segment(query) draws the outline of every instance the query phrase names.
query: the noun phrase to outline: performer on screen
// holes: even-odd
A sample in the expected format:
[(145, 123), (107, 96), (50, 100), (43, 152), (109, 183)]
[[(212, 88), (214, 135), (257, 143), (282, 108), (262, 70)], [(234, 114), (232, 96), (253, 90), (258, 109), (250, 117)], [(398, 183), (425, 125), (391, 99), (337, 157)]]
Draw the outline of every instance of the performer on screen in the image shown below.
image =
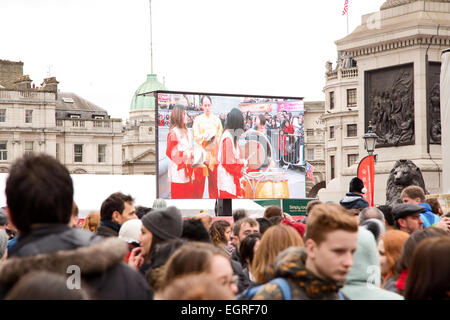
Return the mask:
[(242, 176), (242, 170), (245, 164), (245, 160), (240, 160), (240, 150), (238, 144), (238, 139), (241, 134), (244, 133), (244, 120), (242, 112), (238, 108), (233, 108), (228, 114), (226, 119), (224, 132), (220, 138), (218, 158), (219, 162), (218, 171), (218, 180), (219, 198), (224, 199), (229, 199), (242, 197), (243, 193), (240, 183), (240, 179)]
[(166, 154), (169, 159), (168, 175), (171, 186), (171, 196), (173, 199), (178, 198), (192, 198), (193, 194), (192, 176), (193, 170), (191, 165), (193, 156), (192, 149), (192, 140), (188, 132), (186, 125), (187, 121), (187, 117), (183, 106), (175, 105), (170, 118), (170, 127), (167, 139), (167, 145)]
[(193, 134), (196, 148), (202, 148), (204, 152), (204, 161), (203, 165), (194, 169), (194, 198), (203, 198), (206, 177), (208, 177), (208, 186), (209, 198), (218, 198), (217, 179), (217, 170), (218, 164), (217, 159), (218, 143), (223, 131), (221, 120), (211, 112), (212, 99), (208, 96), (202, 96), (200, 102), (204, 113), (196, 117), (193, 124)]

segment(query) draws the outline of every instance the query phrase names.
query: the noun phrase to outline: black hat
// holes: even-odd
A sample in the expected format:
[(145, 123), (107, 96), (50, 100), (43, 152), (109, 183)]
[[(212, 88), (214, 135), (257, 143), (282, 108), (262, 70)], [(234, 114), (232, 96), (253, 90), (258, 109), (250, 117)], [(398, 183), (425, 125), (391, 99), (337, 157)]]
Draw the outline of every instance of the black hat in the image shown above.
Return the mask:
[(349, 188), (349, 192), (355, 192), (362, 193), (366, 193), (366, 190), (365, 190), (363, 181), (357, 177), (354, 177), (350, 182)]
[(166, 240), (180, 238), (182, 234), (183, 230), (183, 225), (182, 216), (180, 210), (173, 206), (162, 209), (152, 211), (144, 215), (141, 220), (143, 225), (151, 232), (162, 240)]
[(402, 203), (404, 204), (394, 204), (392, 208), (392, 213), (393, 215), (395, 220), (397, 220), (401, 218), (404, 218), (410, 215), (417, 214), (421, 213), (426, 211), (425, 208), (419, 205), (407, 203)]

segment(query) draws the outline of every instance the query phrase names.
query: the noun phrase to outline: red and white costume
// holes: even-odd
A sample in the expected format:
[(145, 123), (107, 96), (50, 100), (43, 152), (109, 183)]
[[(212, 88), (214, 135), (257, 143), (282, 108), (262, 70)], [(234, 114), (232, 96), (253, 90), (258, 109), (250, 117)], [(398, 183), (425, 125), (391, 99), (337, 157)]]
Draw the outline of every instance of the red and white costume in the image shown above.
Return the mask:
[(224, 199), (228, 199), (241, 197), (243, 193), (239, 180), (242, 176), (242, 169), (244, 165), (240, 160), (240, 153), (239, 148), (234, 145), (232, 136), (228, 130), (226, 130), (221, 137), (219, 145), (218, 158), (219, 163), (218, 170), (218, 182), (219, 198)]
[(168, 177), (171, 184), (171, 198), (192, 198), (192, 189), (193, 189), (191, 181), (192, 172), (193, 170), (190, 162), (188, 163), (187, 158), (189, 158), (191, 153), (190, 149), (192, 145), (192, 139), (187, 131), (185, 135), (182, 130), (175, 127), (170, 130), (167, 139), (167, 145), (166, 154), (169, 159), (168, 172)]

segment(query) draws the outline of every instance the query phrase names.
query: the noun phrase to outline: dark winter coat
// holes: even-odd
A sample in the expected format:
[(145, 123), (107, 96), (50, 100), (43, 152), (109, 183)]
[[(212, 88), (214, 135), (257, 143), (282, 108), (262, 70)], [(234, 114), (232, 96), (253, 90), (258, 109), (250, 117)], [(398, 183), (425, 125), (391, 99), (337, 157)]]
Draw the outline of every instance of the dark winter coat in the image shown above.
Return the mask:
[(81, 279), (93, 293), (95, 299), (151, 299), (153, 294), (143, 276), (122, 262), (128, 250), (126, 243), (117, 238), (104, 239), (86, 230), (74, 228), (59, 224), (34, 227), (31, 232), (21, 237), (6, 261), (0, 264), (0, 298), (4, 298), (10, 288), (24, 275), (31, 271), (49, 271), (67, 276), (68, 265), (77, 265), (81, 271)]
[[(291, 247), (281, 252), (275, 259), (275, 278), (280, 277), (286, 279), (290, 287), (292, 300), (340, 300), (338, 293), (343, 284), (331, 281), (327, 281), (319, 278), (305, 267), (306, 255), (304, 248), (296, 247)], [(279, 286), (274, 283), (267, 283), (260, 288), (255, 294), (252, 300), (283, 300), (283, 295)]]
[(345, 207), (347, 209), (362, 209), (370, 206), (369, 205), (368, 203), (360, 194), (348, 192), (344, 198), (339, 202), (341, 206)]

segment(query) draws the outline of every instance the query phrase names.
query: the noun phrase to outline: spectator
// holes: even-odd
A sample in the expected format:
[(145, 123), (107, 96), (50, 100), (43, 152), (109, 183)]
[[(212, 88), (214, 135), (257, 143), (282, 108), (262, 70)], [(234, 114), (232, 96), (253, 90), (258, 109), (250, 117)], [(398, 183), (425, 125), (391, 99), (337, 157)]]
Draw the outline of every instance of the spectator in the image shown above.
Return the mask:
[(359, 227), (358, 234), (358, 243), (356, 251), (353, 258), (354, 262), (352, 267), (347, 275), (345, 284), (341, 291), (352, 300), (403, 300), (402, 296), (384, 289), (380, 288), (380, 279), (377, 277), (378, 273), (377, 271), (380, 264), (380, 259), (377, 250), (377, 246), (374, 238), (371, 232), (362, 227)]
[(130, 195), (126, 195), (122, 193), (118, 192), (112, 194), (106, 199), (103, 201), (100, 212), (101, 218), (100, 225), (97, 229), (97, 234), (104, 237), (110, 237), (112, 236), (117, 237), (122, 224), (131, 219), (138, 219), (135, 213), (135, 209), (133, 205), (133, 199)]
[(71, 218), (69, 222), (69, 226), (72, 227), (78, 227), (79, 223), (79, 219), (78, 214), (79, 216), (79, 211), (78, 207), (75, 202), (73, 202), (72, 209), (72, 213)]
[(208, 232), (211, 225), (212, 221), (212, 220), (211, 216), (209, 214), (202, 210), (200, 214), (196, 216), (193, 217), (194, 219), (198, 219), (202, 222)]
[(84, 223), (83, 229), (96, 233), (96, 231), (100, 223), (100, 212), (98, 211), (91, 211), (86, 217)]
[(371, 219), (366, 220), (360, 225), (364, 228), (372, 233), (375, 238), (377, 245), (379, 241), (381, 236), (383, 235), (386, 230), (386, 228), (383, 222), (378, 219), (373, 218)]
[(307, 220), (308, 217), (313, 207), (319, 204), (322, 204), (322, 201), (318, 200), (311, 200), (313, 201), (309, 201), (306, 207), (306, 214), (304, 218), (300, 221), (301, 223), (306, 224)]
[(242, 260), (245, 261), (244, 272), (247, 276), (250, 282), (250, 287), (256, 284), (251, 268), (255, 253), (259, 245), (262, 234), (254, 233), (247, 236), (241, 243), (239, 250), (241, 254)]
[(369, 205), (368, 202), (363, 198), (363, 194), (365, 194), (366, 190), (363, 183), (361, 179), (354, 177), (350, 182), (349, 187), (349, 191), (343, 199), (339, 202), (344, 208), (349, 209), (362, 209), (370, 206)]
[[(94, 296), (99, 299), (148, 299), (152, 297), (152, 293), (142, 276), (121, 262), (126, 253), (128, 247), (121, 240), (113, 238), (106, 240), (82, 229), (70, 228), (68, 224), (71, 217), (74, 190), (72, 180), (66, 167), (53, 157), (45, 154), (32, 154), (16, 160), (11, 167), (5, 190), (10, 216), (20, 233), (18, 242), (9, 254), (9, 258), (1, 265), (0, 280), (0, 297), (4, 296), (9, 289), (24, 275), (30, 270), (56, 272), (65, 276), (69, 266), (76, 265), (82, 270), (81, 279), (92, 287)], [(125, 284), (119, 279), (128, 279)]]
[(273, 225), (278, 225), (285, 219), (281, 216), (273, 216), (269, 218), (268, 217), (269, 222)]
[(7, 249), (8, 243), (8, 237), (5, 231), (1, 229), (0, 230), (0, 263), (5, 260), (7, 259), (8, 253), (8, 247)]
[(434, 227), (430, 227), (425, 229), (416, 231), (412, 233), (405, 243), (400, 257), (396, 265), (397, 271), (400, 275), (396, 283), (398, 293), (403, 295), (404, 293), (405, 286), (411, 264), (411, 262), (414, 251), (421, 242), (426, 239), (435, 237), (448, 236), (448, 233), (447, 233), (441, 229)]
[(229, 290), (220, 284), (211, 276), (204, 274), (188, 274), (190, 275), (180, 276), (174, 280), (162, 290), (155, 295), (155, 300), (232, 300), (236, 298)]
[[(314, 299), (323, 299), (332, 300), (345, 299), (345, 297), (339, 290), (343, 285), (347, 275), (353, 264), (353, 255), (357, 248), (358, 228), (356, 221), (344, 213), (344, 207), (334, 204), (322, 204), (314, 207), (307, 225), (305, 248), (291, 247), (281, 252), (275, 259), (273, 276), (284, 278), (288, 283), (291, 290), (292, 299), (307, 300)], [(277, 284), (268, 283), (258, 290), (252, 299), (256, 300), (283, 299), (282, 291)], [(263, 244), (261, 243), (257, 251), (261, 250)]]
[(382, 235), (380, 240), (378, 244), (378, 250), (380, 257), (380, 264), (382, 280), (382, 288), (393, 292), (397, 292), (396, 284), (399, 274), (396, 269), (396, 265), (399, 258), (401, 254), (404, 244), (408, 240), (409, 234), (403, 231), (397, 230), (389, 230)]
[(423, 207), (415, 204), (403, 203), (405, 204), (395, 204), (392, 209), (392, 212), (394, 216), (396, 228), (411, 234), (414, 231), (423, 229), (423, 223), (421, 219), (420, 213), (424, 212), (425, 210)]
[(287, 219), (284, 219), (281, 223), (281, 224), (290, 226), (291, 227), (295, 229), (299, 234), (302, 239), (304, 235), (306, 230), (306, 226), (303, 224), (299, 222), (292, 222)]
[(359, 225), (362, 225), (363, 222), (369, 219), (377, 219), (383, 223), (384, 225), (385, 219), (383, 212), (381, 211), (377, 208), (373, 207), (368, 207), (363, 209), (362, 209), (359, 214)]
[(439, 217), (432, 212), (429, 204), (425, 202), (425, 194), (422, 188), (418, 186), (408, 186), (402, 190), (401, 194), (402, 202), (412, 204), (418, 205), (426, 209), (419, 215), (423, 223), (423, 227), (426, 228), (430, 226), (434, 226), (440, 221)]
[(140, 247), (133, 249), (130, 256), (128, 264), (133, 268), (138, 270), (148, 278), (150, 271), (152, 257), (157, 248), (157, 246), (169, 240), (181, 238), (183, 227), (183, 222), (180, 210), (173, 206), (163, 209), (159, 209), (148, 213), (141, 219), (142, 223), (141, 232), (139, 237)]
[(225, 220), (220, 219), (213, 222), (209, 231), (210, 236), (213, 243), (215, 245), (220, 248), (222, 248), (230, 257), (232, 253), (230, 250), (228, 246), (228, 244), (231, 238), (231, 226), (229, 222)]
[(205, 273), (212, 277), (232, 294), (236, 294), (238, 290), (237, 285), (238, 277), (234, 276), (229, 257), (220, 249), (210, 244), (198, 242), (190, 242), (177, 249), (167, 262), (162, 291), (174, 280), (182, 276), (192, 274), (201, 274)]
[(140, 207), (136, 207), (136, 217), (137, 215), (138, 219), (142, 219), (143, 216), (149, 212), (150, 212), (154, 209), (142, 206), (138, 206)]
[(270, 206), (266, 208), (264, 212), (264, 218), (268, 219), (274, 216), (283, 216), (283, 213), (280, 207), (278, 206)]
[(244, 218), (249, 217), (248, 213), (246, 209), (237, 209), (233, 211), (232, 215), (233, 219), (233, 223), (235, 223), (239, 220)]
[(414, 251), (406, 283), (405, 292), (405, 299), (410, 300), (449, 300), (450, 296), (450, 236), (449, 235), (427, 239), (421, 242)]
[(424, 201), (431, 206), (431, 211), (439, 217), (443, 215), (443, 211), (440, 203), (438, 199), (439, 198), (429, 198)]
[(89, 300), (93, 298), (91, 295), (90, 290), (84, 285), (80, 288), (75, 290), (69, 289), (67, 285), (67, 281), (66, 277), (60, 274), (52, 273), (45, 271), (32, 271), (21, 278), (11, 290), (5, 298), (5, 300)]
[(255, 280), (258, 284), (263, 284), (269, 281), (273, 275), (273, 264), (278, 253), (292, 246), (303, 247), (304, 245), (303, 241), (298, 232), (289, 226), (281, 225), (277, 225), (269, 228), (261, 238), (261, 241), (255, 253), (251, 269)]
[(259, 233), (259, 226), (257, 221), (252, 218), (245, 218), (239, 220), (234, 224), (232, 229), (233, 235), (232, 241), (235, 248), (231, 256), (231, 259), (236, 261), (243, 265), (244, 263), (241, 258), (239, 254), (239, 248), (240, 244), (246, 236), (252, 233)]
[(262, 235), (272, 224), (269, 220), (263, 217), (259, 218), (257, 218), (256, 221), (258, 222), (259, 226), (259, 233)]
[(139, 237), (141, 230), (142, 224), (141, 220), (137, 219), (133, 219), (125, 222), (120, 228), (118, 237), (127, 243), (129, 248), (128, 253), (124, 259), (125, 262), (128, 262), (131, 251), (135, 248), (139, 247)]
[(9, 224), (9, 220), (5, 209), (4, 208), (0, 208), (0, 230), (4, 230), (6, 233), (7, 229), (7, 225)]
[(192, 218), (191, 219), (187, 219), (183, 220), (183, 230), (181, 238), (191, 241), (211, 242), (211, 239), (208, 231), (200, 219)]
[(388, 205), (381, 205), (377, 207), (383, 214), (384, 215), (386, 228), (389, 230), (394, 230), (396, 229), (395, 225), (395, 221), (394, 217), (392, 213), (392, 207)]

